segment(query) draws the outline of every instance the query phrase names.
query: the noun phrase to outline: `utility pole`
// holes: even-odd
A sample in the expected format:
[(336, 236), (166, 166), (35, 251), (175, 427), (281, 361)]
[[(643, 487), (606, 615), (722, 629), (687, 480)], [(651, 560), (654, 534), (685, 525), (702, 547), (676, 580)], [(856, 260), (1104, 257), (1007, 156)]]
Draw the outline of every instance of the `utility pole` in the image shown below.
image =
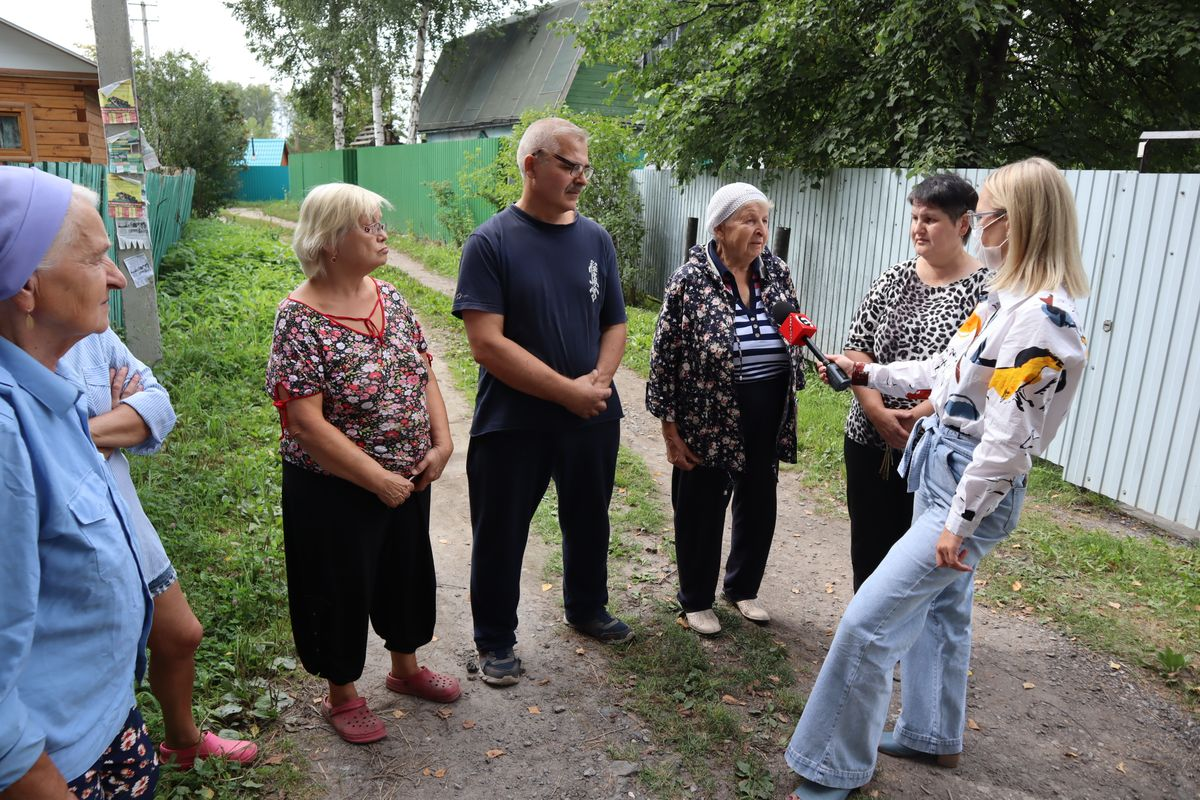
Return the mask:
[[(156, 363), (162, 356), (161, 334), (156, 294), (156, 280), (150, 280), (140, 287), (135, 284), (126, 260), (140, 256), (154, 261), (150, 247), (124, 249), (118, 244), (118, 266), (126, 276), (127, 285), (122, 294), (125, 322), (126, 343), (137, 357), (148, 364)], [(99, 85), (104, 86), (134, 77), (128, 14), (126, 0), (92, 0), (93, 20), (96, 38)], [(136, 124), (125, 123), (104, 125), (106, 138), (137, 128)], [(145, 209), (148, 223), (149, 209), (148, 202)], [(145, 196), (143, 183), (143, 200), (148, 200)]]
[(142, 22), (144, 46), (144, 62), (148, 72), (149, 71), (151, 59), (150, 41), (149, 37), (148, 26), (148, 22), (156, 22), (159, 20), (149, 20), (147, 17), (147, 4), (154, 8), (156, 4), (148, 4), (144, 1), (139, 3), (141, 14), (140, 20), (132, 20)]

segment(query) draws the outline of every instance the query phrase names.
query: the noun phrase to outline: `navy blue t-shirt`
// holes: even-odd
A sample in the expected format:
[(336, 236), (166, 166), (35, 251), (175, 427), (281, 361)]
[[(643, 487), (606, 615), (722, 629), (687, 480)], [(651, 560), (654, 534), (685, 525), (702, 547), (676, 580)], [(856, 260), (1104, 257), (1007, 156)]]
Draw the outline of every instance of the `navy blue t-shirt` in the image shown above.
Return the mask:
[[(573, 379), (596, 368), (602, 328), (627, 321), (611, 236), (598, 223), (577, 213), (575, 222), (563, 225), (542, 222), (512, 205), (476, 228), (463, 247), (453, 313), (460, 318), (465, 309), (504, 315), (504, 335), (559, 373)], [(509, 387), (481, 366), (471, 436), (504, 430), (560, 431), (621, 418), (622, 412), (615, 385), (604, 413), (585, 421), (563, 407)]]

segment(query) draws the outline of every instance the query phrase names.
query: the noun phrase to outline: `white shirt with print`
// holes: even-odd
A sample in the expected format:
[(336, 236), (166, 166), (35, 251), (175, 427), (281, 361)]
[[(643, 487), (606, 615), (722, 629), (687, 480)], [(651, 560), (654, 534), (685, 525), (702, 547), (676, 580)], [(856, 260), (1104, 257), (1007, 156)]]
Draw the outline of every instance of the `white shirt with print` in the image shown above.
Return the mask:
[(983, 518), (992, 513), (1016, 482), (1030, 470), (1033, 457), (1042, 454), (1062, 424), (1081, 381), (1086, 357), (1085, 341), (1077, 325), (1075, 301), (1062, 289), (1027, 296), (994, 290), (964, 321), (942, 354), (929, 360), (866, 365), (870, 387), (896, 397), (930, 398), (942, 423), (980, 441), (959, 483), (944, 527), (961, 537), (971, 536)]

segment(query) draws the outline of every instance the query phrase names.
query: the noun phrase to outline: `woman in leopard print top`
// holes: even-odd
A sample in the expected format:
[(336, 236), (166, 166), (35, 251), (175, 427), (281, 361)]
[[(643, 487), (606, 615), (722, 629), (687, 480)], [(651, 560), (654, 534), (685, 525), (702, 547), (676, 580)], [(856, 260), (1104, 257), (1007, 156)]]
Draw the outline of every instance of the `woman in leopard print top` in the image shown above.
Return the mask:
[[(880, 363), (925, 359), (942, 352), (962, 321), (978, 303), (989, 275), (963, 247), (969, 236), (967, 212), (975, 209), (978, 195), (969, 182), (959, 176), (947, 173), (935, 175), (916, 185), (908, 198), (911, 205), (910, 236), (917, 256), (891, 266), (876, 279), (857, 310), (845, 342), (845, 354), (853, 360)], [(884, 396), (878, 391), (858, 386), (846, 421), (844, 451), (847, 474), (847, 502), (851, 525), (851, 557), (856, 591), (910, 525), (914, 502), (896, 468), (913, 424), (933, 411), (929, 401)]]

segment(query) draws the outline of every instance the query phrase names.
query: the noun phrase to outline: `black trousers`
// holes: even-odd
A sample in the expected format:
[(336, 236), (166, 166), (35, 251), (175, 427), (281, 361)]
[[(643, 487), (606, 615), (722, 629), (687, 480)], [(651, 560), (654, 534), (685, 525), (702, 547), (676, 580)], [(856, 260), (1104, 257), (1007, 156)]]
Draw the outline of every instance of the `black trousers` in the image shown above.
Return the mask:
[(366, 653), (368, 620), (389, 651), (411, 654), (432, 640), (436, 613), (436, 578), (429, 536), (430, 489), (412, 494), (406, 502), (394, 509), (387, 508), (374, 494), (338, 477), (320, 475), (284, 462), (282, 489), (283, 525), (290, 614), (294, 640), (299, 657), (307, 672), (339, 685), (356, 681), (362, 674)]
[(521, 570), (531, 519), (553, 478), (557, 491), (558, 517), (563, 539), (563, 586), (566, 617), (574, 623), (594, 620), (607, 604), (607, 560), (610, 529), (608, 511), (614, 484), (620, 429), (619, 419), (564, 432), (500, 431), (472, 437), (468, 448), (467, 469), (473, 536), (470, 595), (476, 645), (482, 651), (510, 648), (516, 643)]
[(714, 603), (726, 511), (732, 497), (733, 515), (730, 553), (725, 567), (724, 594), (734, 601), (757, 597), (775, 531), (779, 430), (783, 416), (788, 380), (784, 377), (737, 385), (742, 435), (746, 450), (746, 471), (738, 473), (702, 465), (687, 472), (676, 467), (672, 470), (672, 505), (674, 513), (675, 542), (680, 588), (677, 598), (686, 612), (710, 609)]
[(913, 496), (907, 489), (907, 481), (896, 472), (902, 455), (901, 451), (891, 449), (892, 462), (886, 471), (881, 471), (886, 451), (844, 437), (844, 455), (847, 478), (847, 503), (850, 520), (851, 556), (855, 592), (881, 562), (893, 545), (906, 533), (912, 522)]

